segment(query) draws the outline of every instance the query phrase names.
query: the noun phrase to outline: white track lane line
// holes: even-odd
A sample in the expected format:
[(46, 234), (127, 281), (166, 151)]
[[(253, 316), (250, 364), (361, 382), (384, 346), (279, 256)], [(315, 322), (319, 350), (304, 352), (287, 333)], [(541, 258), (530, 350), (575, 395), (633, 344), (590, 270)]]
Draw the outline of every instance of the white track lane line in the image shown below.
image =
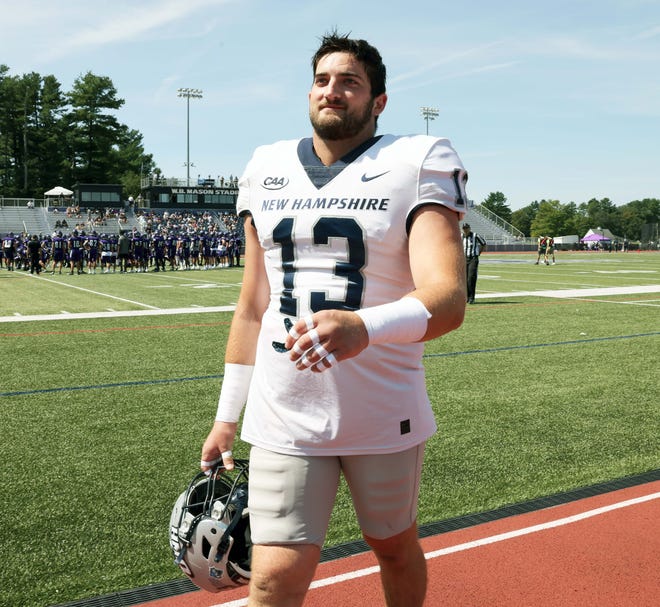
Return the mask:
[[(450, 554), (475, 548), (538, 532), (574, 523), (615, 510), (635, 505), (660, 498), (660, 492), (623, 501), (552, 521), (508, 532), (495, 535), (429, 552), (424, 555), (427, 560)], [(331, 585), (377, 573), (379, 569), (378, 565), (318, 580), (311, 583), (310, 588), (317, 588)], [(246, 607), (248, 598), (244, 598), (224, 603), (216, 604), (211, 607)]]

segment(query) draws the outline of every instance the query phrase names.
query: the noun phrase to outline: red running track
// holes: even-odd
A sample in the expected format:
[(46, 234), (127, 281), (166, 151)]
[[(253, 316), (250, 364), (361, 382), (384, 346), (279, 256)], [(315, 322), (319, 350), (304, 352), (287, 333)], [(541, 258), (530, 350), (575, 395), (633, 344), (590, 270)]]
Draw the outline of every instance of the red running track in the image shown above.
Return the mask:
[[(427, 556), (429, 576), (426, 606), (471, 607), (657, 607), (660, 603), (660, 481), (650, 483), (423, 539), (422, 545)], [(320, 564), (305, 603), (305, 607), (374, 607), (383, 605), (377, 566), (370, 552)], [(215, 594), (200, 591), (144, 603), (141, 607), (244, 607), (247, 603), (247, 588), (239, 588)]]

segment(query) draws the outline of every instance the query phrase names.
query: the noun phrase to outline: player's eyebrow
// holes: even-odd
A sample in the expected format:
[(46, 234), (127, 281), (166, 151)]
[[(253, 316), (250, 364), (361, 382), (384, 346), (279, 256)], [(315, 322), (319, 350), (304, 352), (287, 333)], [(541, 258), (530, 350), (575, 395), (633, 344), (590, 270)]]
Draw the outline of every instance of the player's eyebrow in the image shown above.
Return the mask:
[[(365, 80), (364, 76), (359, 73), (351, 71), (346, 71), (342, 72), (338, 72), (337, 76), (346, 77), (350, 77), (361, 80)], [(321, 72), (317, 72), (314, 76), (314, 80), (320, 77), (329, 77), (330, 73), (326, 71)]]

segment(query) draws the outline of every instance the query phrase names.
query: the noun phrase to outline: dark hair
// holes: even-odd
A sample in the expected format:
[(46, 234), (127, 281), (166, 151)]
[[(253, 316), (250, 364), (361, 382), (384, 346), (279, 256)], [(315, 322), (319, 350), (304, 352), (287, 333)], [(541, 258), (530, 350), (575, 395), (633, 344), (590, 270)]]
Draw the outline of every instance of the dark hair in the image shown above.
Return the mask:
[(370, 82), (372, 99), (386, 92), (386, 69), (379, 51), (365, 40), (349, 38), (350, 33), (341, 35), (335, 30), (322, 37), (320, 46), (312, 58), (313, 73), (316, 74), (316, 69), (319, 62), (326, 55), (338, 52), (344, 52), (353, 55), (364, 67)]

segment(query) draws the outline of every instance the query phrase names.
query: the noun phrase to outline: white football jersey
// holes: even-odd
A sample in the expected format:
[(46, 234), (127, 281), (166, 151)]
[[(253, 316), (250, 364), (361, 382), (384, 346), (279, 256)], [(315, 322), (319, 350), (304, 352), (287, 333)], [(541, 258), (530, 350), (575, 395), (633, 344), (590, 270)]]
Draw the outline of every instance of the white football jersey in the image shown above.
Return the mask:
[(423, 343), (371, 345), (355, 357), (336, 364), (322, 373), (297, 370), (286, 353), (277, 352), (272, 343), (286, 340), (285, 318), (296, 319), (324, 309), (356, 310), (397, 300), (415, 288), (409, 267), (408, 232), (413, 211), (426, 204), (440, 204), (456, 211), (460, 219), (465, 212), (466, 199), (464, 186), (467, 177), (461, 161), (447, 140), (424, 136), (397, 137), (386, 135), (370, 140), (330, 167), (324, 167), (313, 152), (311, 138), (277, 143), (256, 149), (239, 183), (238, 214), (250, 214), (265, 254), (265, 265), (270, 287), (270, 303), (263, 319), (241, 436), (244, 441), (275, 452), (314, 455), (342, 455), (397, 452), (423, 442), (437, 430), (424, 383)]

